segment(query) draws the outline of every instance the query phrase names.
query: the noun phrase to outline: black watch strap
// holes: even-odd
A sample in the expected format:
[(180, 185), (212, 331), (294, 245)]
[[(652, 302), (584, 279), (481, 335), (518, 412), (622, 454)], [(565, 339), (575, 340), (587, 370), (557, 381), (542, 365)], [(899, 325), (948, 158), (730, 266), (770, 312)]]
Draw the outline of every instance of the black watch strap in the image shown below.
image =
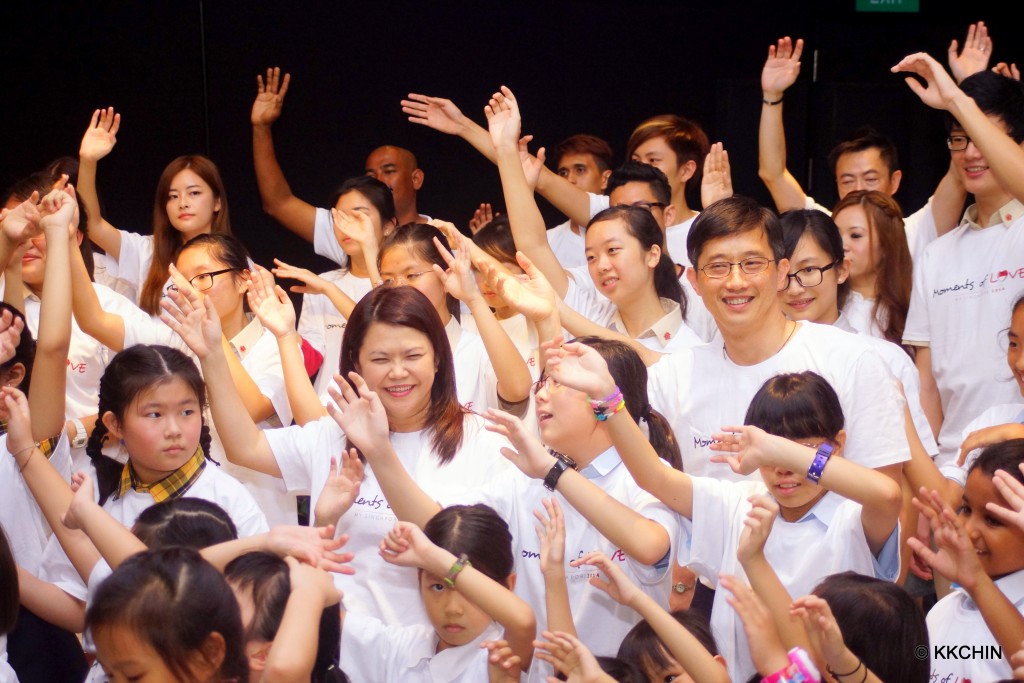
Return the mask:
[(560, 454), (556, 454), (556, 461), (544, 479), (543, 482), (544, 487), (550, 491), (554, 492), (558, 481), (566, 469), (576, 469), (576, 464), (572, 459)]

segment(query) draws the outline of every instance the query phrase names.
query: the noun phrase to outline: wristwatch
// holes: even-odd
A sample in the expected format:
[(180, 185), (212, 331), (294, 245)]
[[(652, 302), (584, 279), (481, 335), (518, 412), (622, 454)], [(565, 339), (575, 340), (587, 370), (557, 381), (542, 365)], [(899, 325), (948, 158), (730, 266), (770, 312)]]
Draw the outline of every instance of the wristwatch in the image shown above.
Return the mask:
[(76, 431), (73, 439), (71, 439), (71, 444), (72, 448), (81, 448), (85, 447), (88, 441), (88, 434), (81, 420), (77, 418), (71, 418), (70, 422), (74, 425)]
[(556, 460), (551, 469), (543, 480), (543, 486), (550, 491), (554, 492), (558, 481), (561, 476), (566, 469), (576, 469), (576, 463), (572, 458), (560, 453), (554, 453)]
[(673, 591), (679, 594), (684, 594), (688, 591), (694, 589), (694, 585), (685, 584), (684, 582), (678, 582), (673, 584)]

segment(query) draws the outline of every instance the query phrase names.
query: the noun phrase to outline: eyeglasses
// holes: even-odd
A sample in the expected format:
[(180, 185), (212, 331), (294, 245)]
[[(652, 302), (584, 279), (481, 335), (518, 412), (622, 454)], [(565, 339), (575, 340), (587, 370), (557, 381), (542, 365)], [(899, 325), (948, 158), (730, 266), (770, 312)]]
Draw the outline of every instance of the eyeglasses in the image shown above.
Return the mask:
[(421, 277), (433, 272), (431, 269), (427, 271), (415, 272), (395, 277), (385, 278), (380, 282), (380, 286), (389, 287), (404, 285), (414, 286), (414, 283)]
[(951, 151), (963, 151), (967, 149), (968, 144), (972, 142), (971, 138), (965, 135), (950, 135), (946, 140), (948, 149)]
[(561, 385), (550, 376), (545, 376), (532, 384), (532, 392), (534, 395), (538, 394), (541, 389), (545, 387), (549, 391), (561, 387)]
[(214, 284), (214, 278), (218, 275), (230, 272), (234, 272), (238, 270), (237, 268), (227, 268), (219, 270), (200, 274), (193, 277), (189, 281), (192, 287), (199, 291), (205, 291), (211, 289)]
[(714, 279), (720, 279), (728, 277), (731, 273), (734, 266), (739, 266), (742, 272), (747, 275), (755, 275), (765, 271), (774, 260), (763, 257), (751, 257), (738, 262), (716, 262), (710, 263), (698, 269), (707, 277)]
[(823, 267), (816, 267), (812, 266), (806, 267), (794, 273), (787, 275), (787, 289), (791, 284), (794, 278), (801, 287), (813, 287), (819, 285), (823, 280), (823, 273), (835, 267), (840, 261), (837, 260)]

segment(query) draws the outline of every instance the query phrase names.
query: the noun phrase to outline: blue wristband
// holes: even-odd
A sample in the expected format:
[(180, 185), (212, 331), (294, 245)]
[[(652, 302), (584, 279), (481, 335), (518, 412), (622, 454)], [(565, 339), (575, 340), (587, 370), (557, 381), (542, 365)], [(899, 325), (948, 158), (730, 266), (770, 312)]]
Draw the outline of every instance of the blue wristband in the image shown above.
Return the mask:
[(806, 479), (813, 483), (817, 484), (821, 477), (824, 469), (833, 452), (833, 448), (831, 444), (824, 442), (819, 447), (816, 452), (813, 460), (806, 474)]

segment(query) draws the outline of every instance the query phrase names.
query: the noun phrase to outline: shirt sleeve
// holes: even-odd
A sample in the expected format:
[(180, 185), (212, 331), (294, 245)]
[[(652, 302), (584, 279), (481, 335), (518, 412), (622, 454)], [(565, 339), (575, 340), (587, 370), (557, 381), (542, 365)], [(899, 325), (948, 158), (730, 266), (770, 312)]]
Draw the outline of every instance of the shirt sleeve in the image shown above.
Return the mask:
[(723, 561), (734, 534), (733, 528), (743, 506), (751, 507), (744, 494), (744, 487), (730, 482), (703, 477), (693, 477), (693, 510), (697, 511), (693, 516), (688, 545), (680, 542), (677, 551), (677, 559), (680, 565), (688, 567), (717, 584), (717, 578), (722, 569)]
[(874, 469), (907, 461), (910, 457), (904, 416), (905, 402), (899, 389), (898, 381), (878, 354), (870, 348), (861, 354), (853, 365), (845, 370), (850, 373), (841, 392), (840, 398), (845, 418), (846, 430), (849, 436), (846, 448), (846, 457), (861, 465)]
[(930, 341), (930, 326), (928, 306), (928, 281), (927, 272), (929, 268), (931, 249), (925, 249), (919, 264), (915, 263), (913, 270), (913, 283), (909, 308), (903, 336), (903, 343), (910, 345), (918, 345), (927, 346)]
[(343, 267), (348, 265), (348, 256), (342, 249), (335, 235), (332, 217), (328, 209), (316, 208), (316, 213), (314, 227), (314, 250), (316, 254), (328, 258)]
[[(280, 470), (287, 489), (291, 493), (308, 494), (312, 487), (314, 472), (314, 459), (318, 456), (328, 457), (334, 449), (340, 451), (341, 445), (340, 441), (341, 431), (330, 417), (326, 417), (306, 425), (264, 430), (264, 433)], [(333, 431), (328, 421), (336, 426)]]
[(590, 212), (590, 217), (592, 218), (597, 214), (610, 207), (610, 198), (606, 195), (601, 195), (588, 192)]

